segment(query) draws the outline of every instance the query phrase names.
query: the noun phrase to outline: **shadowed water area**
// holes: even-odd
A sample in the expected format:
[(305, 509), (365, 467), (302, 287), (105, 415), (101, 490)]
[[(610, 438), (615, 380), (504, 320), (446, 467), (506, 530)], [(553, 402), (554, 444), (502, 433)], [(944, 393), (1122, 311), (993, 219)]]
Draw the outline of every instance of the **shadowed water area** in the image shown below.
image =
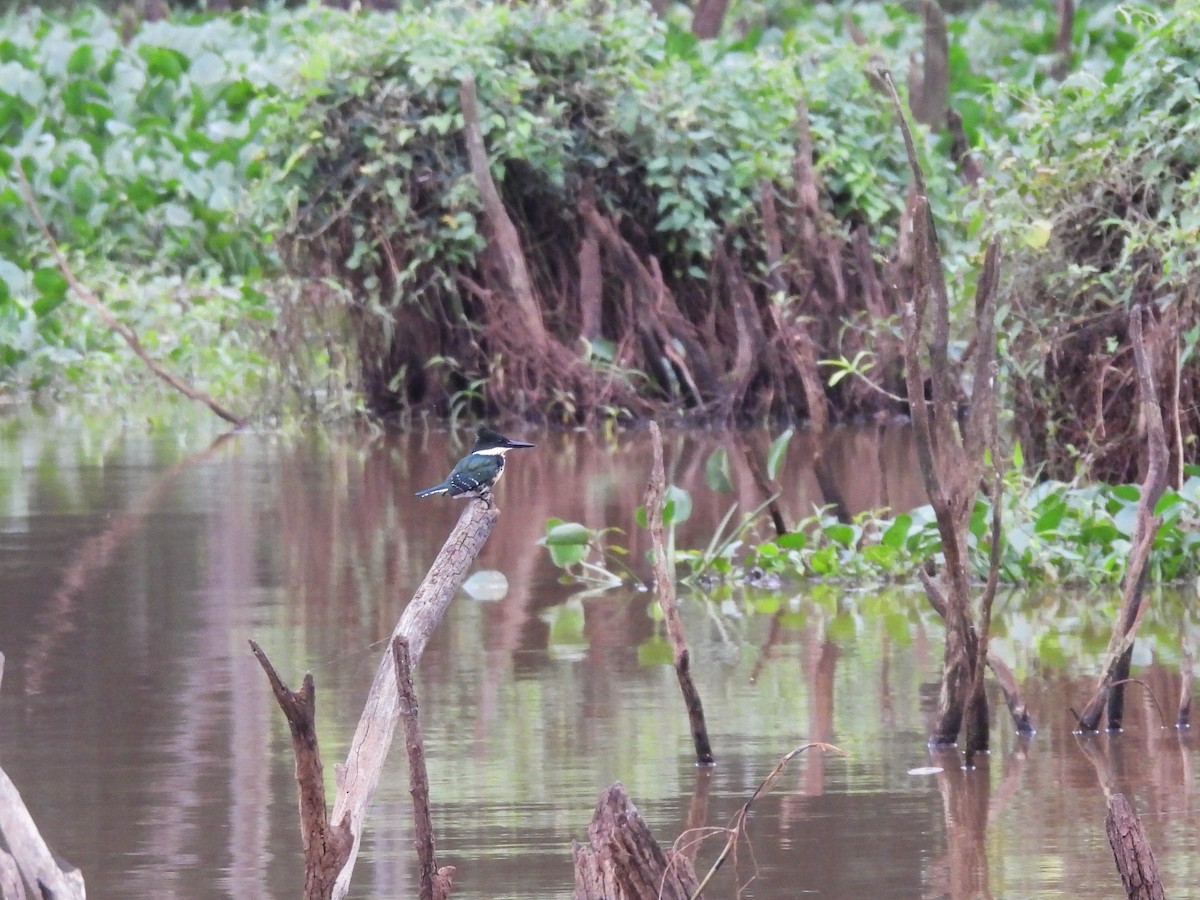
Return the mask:
[[(1040, 732), (1022, 743), (993, 693), (993, 755), (976, 771), (962, 772), (955, 755), (934, 756), (924, 747), (941, 658), (941, 625), (920, 594), (906, 587), (864, 590), (833, 583), (681, 596), (682, 612), (719, 765), (697, 771), (667, 644), (650, 595), (628, 587), (591, 595), (563, 583), (538, 540), (549, 517), (623, 529), (631, 567), (646, 579), (648, 536), (635, 524), (652, 458), (648, 436), (528, 433), (538, 448), (513, 454), (496, 496), (503, 514), (475, 569), (503, 572), (508, 592), (486, 601), (460, 593), (419, 663), (418, 682), (440, 863), (457, 865), (454, 898), (567, 897), (573, 885), (570, 840), (583, 839), (599, 791), (621, 779), (659, 840), (668, 844), (690, 826), (723, 826), (785, 752), (812, 739), (835, 743), (849, 757), (798, 756), (752, 811), (748, 838), (706, 895), (766, 898), (1119, 897), (1121, 888), (1104, 832), (1105, 796), (1068, 711), (1085, 701), (1107, 639), (1115, 589), (1000, 594), (993, 647), (1014, 667)], [(244, 434), (212, 446), (216, 432), (203, 420), (165, 429), (72, 419), (0, 419), (0, 649), (7, 657), (0, 693), (0, 758), (52, 848), (84, 871), (90, 897), (296, 897), (303, 877), (289, 732), (246, 641), (257, 640), (292, 687), (311, 669), (316, 680), (319, 734), (327, 777), (343, 758), (388, 634), (463, 507), (443, 497), (417, 501), (412, 492), (439, 482), (462, 449), (439, 433), (331, 438)], [(1200, 813), (1195, 795), (1196, 736), (1161, 726), (1149, 692), (1132, 687), (1124, 733), (1089, 740), (1114, 787), (1128, 794), (1141, 814), (1171, 897), (1200, 897)], [(829, 470), (815, 477), (811, 442), (798, 434), (783, 471), (785, 514), (793, 521), (837, 497), (851, 512), (886, 504), (900, 511), (923, 502), (908, 432), (886, 427), (836, 432), (824, 447)], [(406, 763), (396, 744), (371, 811), (352, 897), (417, 895)], [(717, 432), (667, 433), (668, 479), (692, 491), (695, 509), (678, 534), (679, 547), (703, 546), (734, 498), (705, 488), (704, 464), (714, 447), (726, 445), (742, 510), (761, 501), (735, 439)], [(1172, 712), (1179, 689), (1179, 630), (1196, 635), (1194, 595), (1155, 594), (1133, 671)], [(696, 869), (707, 872), (725, 838), (711, 835), (698, 849)], [(751, 450), (763, 457), (772, 435), (749, 435)], [(939, 764), (941, 774), (909, 774)]]

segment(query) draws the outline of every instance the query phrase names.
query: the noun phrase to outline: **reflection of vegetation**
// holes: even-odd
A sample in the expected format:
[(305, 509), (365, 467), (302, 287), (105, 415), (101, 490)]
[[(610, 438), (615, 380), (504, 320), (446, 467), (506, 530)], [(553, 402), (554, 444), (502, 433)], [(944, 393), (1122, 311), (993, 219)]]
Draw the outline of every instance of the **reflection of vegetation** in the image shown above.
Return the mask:
[[(727, 531), (736, 503), (717, 527), (706, 547), (674, 549), (674, 562), (684, 570), (683, 582), (710, 590), (717, 582), (815, 578), (872, 583), (916, 578), (917, 569), (929, 558), (939, 560), (940, 540), (932, 510), (928, 505), (895, 516), (886, 511), (865, 512), (842, 523), (827, 505), (794, 524), (788, 533), (756, 542), (752, 537), (766, 529), (762, 506), (741, 518), (739, 526)], [(1006, 476), (1000, 574), (1003, 581), (1015, 584), (1060, 583), (1111, 584), (1120, 581), (1129, 556), (1140, 490), (1137, 485), (1077, 485), (1053, 481), (1036, 481), (1014, 468)], [(1167, 490), (1155, 511), (1163, 517), (1151, 555), (1150, 574), (1155, 583), (1180, 582), (1200, 575), (1200, 467), (1188, 466), (1182, 487)], [(582, 580), (593, 580), (605, 573), (617, 584), (629, 570), (623, 565), (619, 574), (605, 562), (628, 552), (611, 541), (620, 530), (551, 520), (545, 540), (554, 563)], [(968, 546), (977, 576), (986, 574), (990, 549), (991, 500), (980, 496), (971, 518)], [(679, 508), (690, 509), (690, 497), (679, 487), (672, 488)]]

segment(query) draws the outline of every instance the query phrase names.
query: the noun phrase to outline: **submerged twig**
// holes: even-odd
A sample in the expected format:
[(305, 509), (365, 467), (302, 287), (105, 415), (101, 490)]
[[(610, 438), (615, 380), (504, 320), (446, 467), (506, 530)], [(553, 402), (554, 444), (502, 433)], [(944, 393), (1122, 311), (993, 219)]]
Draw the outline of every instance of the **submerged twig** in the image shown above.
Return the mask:
[(830, 752), (843, 756), (849, 756), (847, 752), (831, 744), (820, 742), (811, 742), (795, 748), (780, 758), (773, 770), (765, 777), (749, 798), (732, 817), (729, 824), (724, 830), (728, 835), (726, 843), (718, 857), (691, 897), (698, 897), (737, 846), (746, 831), (746, 818), (751, 806), (760, 796), (769, 791), (782, 773), (788, 762), (809, 749), (818, 749), (824, 752)]

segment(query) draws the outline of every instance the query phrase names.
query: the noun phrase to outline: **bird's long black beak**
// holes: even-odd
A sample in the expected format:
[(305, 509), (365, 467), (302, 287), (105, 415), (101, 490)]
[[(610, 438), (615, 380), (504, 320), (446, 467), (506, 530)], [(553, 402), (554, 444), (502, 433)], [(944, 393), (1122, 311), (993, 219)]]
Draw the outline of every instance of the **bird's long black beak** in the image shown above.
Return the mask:
[(505, 438), (505, 446), (510, 449), (514, 449), (531, 448), (535, 447), (535, 444), (528, 442)]

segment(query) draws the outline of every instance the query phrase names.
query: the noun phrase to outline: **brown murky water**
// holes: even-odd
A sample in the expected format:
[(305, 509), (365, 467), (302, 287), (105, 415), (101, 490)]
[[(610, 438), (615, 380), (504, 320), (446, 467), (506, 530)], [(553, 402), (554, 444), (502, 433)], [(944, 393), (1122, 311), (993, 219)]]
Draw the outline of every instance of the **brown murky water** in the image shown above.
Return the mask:
[[(583, 837), (598, 791), (620, 778), (661, 840), (670, 841), (691, 824), (723, 825), (785, 752), (809, 740), (830, 740), (851, 753), (848, 758), (801, 756), (753, 810), (748, 846), (722, 871), (709, 895), (764, 898), (1113, 897), (1122, 893), (1103, 831), (1104, 799), (1095, 768), (1070, 732), (1070, 706), (1080, 706), (1107, 634), (1111, 591), (1082, 598), (1052, 593), (1004, 597), (996, 648), (1015, 666), (1041, 731), (1021, 744), (1001, 717), (989, 764), (964, 774), (953, 757), (932, 761), (924, 743), (939, 659), (940, 626), (917, 595), (901, 591), (860, 591), (833, 586), (682, 602), (719, 766), (696, 770), (672, 670), (661, 664), (661, 637), (646, 594), (622, 590), (588, 597), (562, 584), (537, 541), (549, 516), (624, 528), (636, 561), (647, 547), (634, 522), (650, 462), (645, 436), (528, 435), (540, 448), (516, 457), (497, 494), (504, 514), (478, 565), (507, 575), (508, 594), (495, 602), (460, 596), (421, 660), (419, 685), (441, 862), (458, 865), (455, 898), (567, 897), (573, 884), (569, 839)], [(335, 440), (246, 434), (211, 448), (207, 422), (159, 430), (67, 419), (0, 419), (0, 650), (7, 656), (0, 696), (0, 758), (54, 849), (83, 870), (92, 898), (295, 897), (302, 880), (290, 741), (246, 638), (256, 638), (292, 684), (312, 669), (318, 686), (319, 730), (328, 772), (345, 751), (385, 638), (462, 507), (411, 493), (440, 480), (456, 452), (441, 434)], [(1200, 897), (1200, 813), (1195, 795), (1196, 738), (1160, 727), (1148, 693), (1135, 691), (1124, 734), (1095, 739), (1117, 787), (1131, 796), (1143, 817), (1172, 897)], [(852, 511), (887, 502), (900, 509), (922, 502), (906, 431), (886, 428), (838, 433), (827, 451), (832, 469), (819, 485), (803, 435), (794, 440), (785, 476), (787, 514), (796, 518), (837, 493)], [(372, 810), (353, 896), (416, 895), (404, 754), (395, 751)], [(1195, 633), (1194, 601), (1163, 597), (1137, 650), (1138, 674), (1171, 708), (1178, 689), (1178, 623)], [(703, 488), (704, 461), (725, 434), (670, 434), (667, 452), (676, 482), (693, 489), (696, 507), (679, 545), (703, 543), (731, 500)], [(742, 508), (756, 503), (752, 481), (729, 441)], [(700, 847), (697, 868), (705, 872), (723, 841), (714, 836)], [(935, 761), (949, 766), (941, 775), (908, 774)]]

